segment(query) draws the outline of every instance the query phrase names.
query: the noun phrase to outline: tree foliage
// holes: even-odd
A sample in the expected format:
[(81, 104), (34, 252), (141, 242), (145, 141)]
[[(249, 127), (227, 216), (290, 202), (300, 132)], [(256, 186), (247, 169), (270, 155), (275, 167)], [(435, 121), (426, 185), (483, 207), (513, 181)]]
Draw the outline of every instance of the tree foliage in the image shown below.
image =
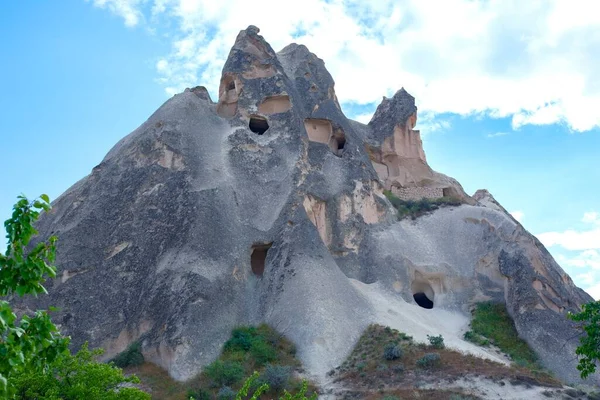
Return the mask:
[[(41, 213), (50, 209), (49, 199), (47, 195), (44, 195), (30, 203), (24, 196), (19, 196), (11, 217), (4, 223), (8, 241), (5, 255), (0, 254), (0, 296), (5, 296), (47, 293), (43, 284), (47, 276), (56, 277), (56, 268), (51, 264), (54, 260), (56, 248), (56, 237), (52, 237), (45, 241), (41, 241), (29, 251), (27, 251), (31, 238), (37, 233), (33, 225)], [(0, 300), (0, 392), (10, 396), (13, 391), (9, 381), (12, 376), (24, 370), (47, 370), (49, 365), (68, 350), (69, 338), (62, 337), (46, 311), (37, 311), (34, 316), (24, 315), (18, 319), (7, 300)]]
[[(46, 398), (53, 399), (144, 399), (150, 397), (135, 388), (115, 389), (121, 384), (134, 381), (138, 378), (124, 378), (121, 370), (111, 365), (98, 363), (93, 359), (100, 351), (90, 352), (86, 346), (73, 357), (68, 350), (70, 338), (62, 336), (45, 310), (36, 311), (34, 315), (17, 316), (8, 301), (0, 299), (0, 397), (28, 399)], [(55, 257), (57, 237), (53, 236), (32, 246), (29, 241), (38, 233), (33, 225), (42, 213), (51, 209), (48, 195), (43, 195), (31, 202), (24, 196), (19, 196), (11, 217), (4, 224), (7, 234), (7, 248), (5, 254), (0, 254), (0, 296), (5, 297), (47, 294), (43, 284), (47, 277), (56, 277), (56, 268), (53, 264)]]
[(582, 305), (582, 311), (575, 314), (569, 313), (569, 316), (573, 321), (580, 322), (585, 333), (580, 339), (580, 345), (576, 348), (576, 353), (579, 357), (579, 363), (577, 368), (580, 372), (581, 377), (584, 379), (596, 371), (597, 363), (600, 359), (600, 300)]
[(112, 364), (98, 363), (95, 358), (103, 353), (102, 349), (89, 350), (85, 343), (76, 355), (65, 354), (61, 356), (51, 364), (47, 371), (39, 370), (25, 371), (15, 376), (14, 383), (17, 399), (79, 400), (77, 399), (96, 400), (149, 400), (150, 396), (136, 388), (122, 386), (127, 383), (140, 383), (136, 376), (124, 377), (122, 370)]

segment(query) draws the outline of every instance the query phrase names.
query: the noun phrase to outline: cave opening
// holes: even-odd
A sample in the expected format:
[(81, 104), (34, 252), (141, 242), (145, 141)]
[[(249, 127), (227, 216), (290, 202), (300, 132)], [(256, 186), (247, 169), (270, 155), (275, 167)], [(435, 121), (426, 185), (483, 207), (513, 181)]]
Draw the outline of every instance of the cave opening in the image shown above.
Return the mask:
[(252, 246), (251, 257), (251, 267), (253, 274), (259, 277), (263, 275), (265, 268), (266, 260), (268, 251), (273, 243), (269, 243), (267, 244), (256, 244)]
[(249, 125), (249, 129), (253, 132), (259, 135), (261, 135), (265, 133), (269, 128), (268, 122), (267, 122), (266, 118), (257, 116), (251, 116), (250, 118)]
[(434, 304), (427, 296), (426, 294), (422, 292), (418, 292), (413, 295), (413, 297), (415, 301), (420, 307), (428, 309), (432, 309)]
[(341, 157), (343, 151), (345, 147), (346, 141), (344, 133), (341, 131), (336, 131), (332, 136), (330, 146), (331, 150), (336, 156)]
[(435, 294), (433, 289), (429, 283), (425, 281), (415, 281), (411, 284), (412, 288), (413, 298), (418, 305), (423, 308), (428, 309), (432, 309), (434, 306), (434, 298)]

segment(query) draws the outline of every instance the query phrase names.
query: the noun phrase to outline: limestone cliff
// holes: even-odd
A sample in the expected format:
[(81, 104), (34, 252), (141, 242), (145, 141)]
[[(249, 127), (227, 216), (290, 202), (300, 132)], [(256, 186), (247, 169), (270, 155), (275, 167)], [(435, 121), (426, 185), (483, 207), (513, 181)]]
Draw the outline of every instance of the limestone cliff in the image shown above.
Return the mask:
[[(576, 381), (574, 328), (564, 315), (592, 298), (576, 287), (539, 242), (501, 208), (466, 195), (458, 182), (428, 167), (416, 123), (415, 99), (402, 89), (383, 101), (367, 126), (345, 118), (336, 96), (333, 80), (321, 60), (302, 45), (291, 44), (276, 54), (253, 26), (240, 33), (225, 64), (216, 104), (203, 87), (192, 88), (169, 99), (146, 122), (115, 145), (101, 163), (54, 202), (52, 213), (40, 220), (40, 235), (56, 234), (60, 238), (57, 262), (60, 274), (48, 287), (49, 295), (36, 301), (60, 307), (59, 321), (76, 346), (86, 340), (107, 350), (107, 358), (125, 349), (132, 341), (140, 341), (145, 356), (181, 381), (193, 376), (216, 357), (234, 325), (267, 322), (291, 338), (309, 372), (319, 377), (342, 361), (368, 323), (377, 322), (415, 333), (419, 339), (444, 332), (447, 344), (491, 358), (495, 355), (461, 340), (473, 302), (488, 299), (506, 303), (520, 333), (540, 355), (544, 364), (565, 380)], [(403, 196), (460, 197), (465, 205), (441, 209), (414, 221), (397, 221), (394, 210), (382, 192), (386, 187)], [(434, 304), (432, 309), (419, 308), (413, 296), (424, 295)], [(36, 307), (34, 300), (21, 306)]]

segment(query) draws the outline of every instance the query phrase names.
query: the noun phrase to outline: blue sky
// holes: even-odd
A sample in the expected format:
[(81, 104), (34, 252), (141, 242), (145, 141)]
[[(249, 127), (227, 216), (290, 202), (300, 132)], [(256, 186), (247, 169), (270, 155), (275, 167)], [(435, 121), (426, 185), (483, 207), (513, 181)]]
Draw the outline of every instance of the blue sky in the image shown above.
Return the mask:
[(418, 99), (419, 123), (430, 166), (459, 180), (469, 194), (486, 187), (504, 207), (518, 217), (529, 231), (537, 235), (578, 285), (600, 299), (600, 78), (600, 11), (594, 2), (540, 2), (447, 0), (432, 8), (417, 0), (331, 1), (307, 0), (300, 2), (224, 0), (67, 0), (59, 2), (8, 2), (0, 14), (0, 46), (4, 58), (0, 66), (0, 112), (4, 126), (0, 134), (0, 170), (4, 171), (0, 201), (0, 220), (6, 219), (18, 193), (34, 196), (44, 192), (54, 198), (91, 171), (116, 142), (138, 126), (171, 95), (189, 86), (206, 85), (215, 97), (222, 65), (238, 31), (253, 23), (276, 50), (293, 41), (305, 44), (324, 61), (336, 81), (336, 91), (347, 116), (367, 122), (382, 96), (389, 96), (403, 86)]

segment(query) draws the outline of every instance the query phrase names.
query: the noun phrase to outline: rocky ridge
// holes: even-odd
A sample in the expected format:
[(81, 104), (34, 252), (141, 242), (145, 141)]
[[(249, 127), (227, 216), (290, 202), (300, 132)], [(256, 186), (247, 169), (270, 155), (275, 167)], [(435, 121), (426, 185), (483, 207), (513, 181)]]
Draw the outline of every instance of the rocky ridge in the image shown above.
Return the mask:
[[(416, 100), (402, 88), (390, 99), (384, 98), (368, 125), (345, 118), (336, 96), (333, 81), (323, 62), (303, 45), (292, 44), (276, 53), (252, 26), (240, 32), (224, 66), (216, 104), (204, 87), (194, 87), (169, 99), (146, 122), (115, 145), (98, 166), (53, 203), (53, 211), (39, 222), (40, 236), (55, 234), (60, 238), (58, 256), (59, 276), (47, 286), (50, 295), (20, 304), (23, 310), (45, 303), (60, 307), (59, 322), (76, 346), (86, 341), (105, 348), (108, 359), (135, 341), (141, 342), (144, 356), (179, 380), (189, 379), (215, 358), (234, 325), (267, 322), (294, 341), (307, 371), (318, 378), (342, 362), (369, 323), (381, 323), (414, 335), (416, 339), (443, 333), (449, 346), (492, 359), (496, 356), (462, 339), (472, 304), (485, 300), (505, 302), (519, 333), (539, 355), (543, 364), (566, 382), (578, 382), (575, 357), (576, 329), (564, 316), (592, 298), (576, 286), (537, 239), (508, 214), (486, 191), (468, 196), (457, 181), (429, 168), (418, 131)], [(402, 198), (449, 196), (460, 199), (464, 205), (440, 209), (415, 220), (398, 220), (383, 192), (386, 188)], [(433, 309), (419, 307), (415, 296), (427, 297)]]

